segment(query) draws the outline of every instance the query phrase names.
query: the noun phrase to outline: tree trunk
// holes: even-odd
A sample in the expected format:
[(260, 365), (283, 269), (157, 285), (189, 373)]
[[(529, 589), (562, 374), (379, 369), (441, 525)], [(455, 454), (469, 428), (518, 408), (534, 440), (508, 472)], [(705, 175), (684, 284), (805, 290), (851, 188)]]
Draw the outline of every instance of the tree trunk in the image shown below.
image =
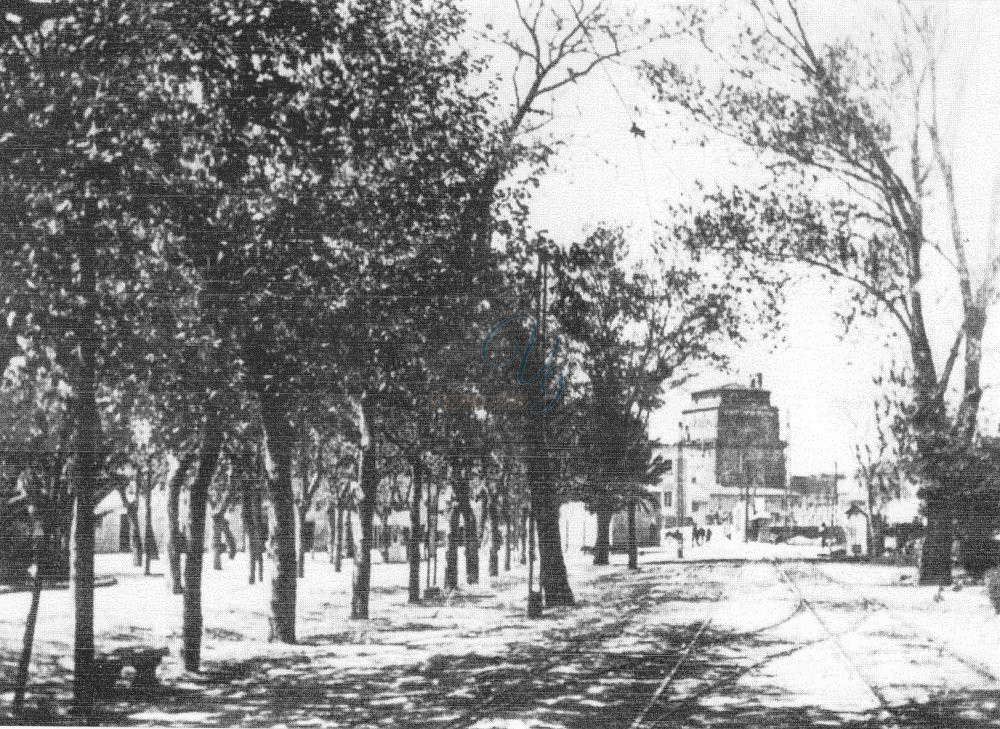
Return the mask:
[[(94, 622), (95, 532), (94, 512), (101, 471), (99, 453), (102, 436), (102, 427), (97, 399), (97, 336), (94, 311), (84, 312), (84, 322), (90, 333), (82, 332), (80, 343), (81, 374), (78, 389), (76, 428), (77, 467), (74, 488), (74, 514), (72, 532), (71, 580), (74, 598), (74, 664), (73, 709), (79, 715), (89, 718), (93, 713), (96, 694)], [(94, 258), (88, 250), (80, 259), (83, 288), (89, 295), (87, 308), (92, 309), (96, 292), (96, 275)]]
[(248, 583), (253, 586), (257, 581), (258, 566), (262, 567), (263, 558), (262, 521), (262, 506), (260, 498), (259, 482), (254, 478), (248, 478), (244, 474), (242, 516), (247, 547), (249, 566)]
[(943, 499), (933, 499), (925, 501), (925, 512), (927, 520), (927, 527), (920, 559), (919, 584), (924, 585), (949, 585), (952, 581), (953, 526), (950, 511)]
[(952, 514), (944, 496), (927, 498), (926, 506), (927, 525), (920, 563), (919, 580), (920, 585), (947, 585), (952, 583), (952, 550), (954, 533)]
[(201, 592), (203, 559), (205, 550), (205, 533), (209, 490), (219, 459), (223, 438), (221, 417), (213, 412), (206, 420), (196, 475), (191, 487), (189, 506), (189, 518), (190, 532), (188, 540), (188, 551), (185, 563), (183, 601), (182, 652), (185, 669), (194, 672), (199, 671), (203, 623)]
[(885, 550), (885, 521), (881, 514), (872, 511), (869, 526), (869, 559), (881, 558)]
[(939, 387), (931, 349), (924, 324), (921, 293), (914, 289), (910, 295), (913, 312), (914, 327), (910, 336), (911, 354), (914, 371), (914, 408), (912, 420), (918, 450), (924, 463), (925, 477), (933, 482), (922, 488), (927, 526), (920, 562), (919, 581), (921, 585), (946, 585), (951, 583), (951, 566), (953, 535), (953, 521), (947, 490), (947, 464), (942, 463), (942, 444), (948, 430), (943, 388)]
[(426, 585), (428, 589), (437, 584), (438, 543), (438, 514), (440, 495), (440, 484), (436, 483), (432, 485), (428, 482), (427, 506), (426, 552), (427, 556), (427, 576)]
[(480, 539), (478, 523), (474, 510), (470, 501), (466, 498), (463, 510), (463, 521), (465, 541), (466, 573), (466, 580), (469, 585), (479, 584), (479, 551)]
[(248, 579), (248, 584), (252, 585), (256, 584), (257, 564), (259, 557), (258, 535), (250, 530), (249, 526), (245, 520), (244, 525), (246, 533), (249, 568)]
[(335, 571), (339, 574), (342, 570), (344, 539), (344, 531), (345, 507), (338, 504), (337, 511), (336, 546), (335, 559)]
[(546, 606), (569, 606), (575, 604), (563, 557), (559, 525), (559, 501), (552, 473), (551, 458), (544, 440), (546, 424), (540, 416), (532, 438), (534, 461), (531, 482), (531, 506), (536, 526), (539, 560), (539, 582), (543, 592)]
[(494, 494), (488, 497), (487, 507), (486, 511), (489, 515), (490, 531), (489, 572), (490, 577), (499, 577), (499, 555), (501, 547), (502, 535), (500, 520), (500, 510), (497, 505), (499, 498), (499, 494)]
[(122, 501), (125, 507), (127, 517), (129, 525), (133, 556), (133, 566), (140, 567), (143, 565), (143, 548), (142, 533), (140, 528), (139, 511), (139, 494), (137, 485), (136, 498), (133, 502), (128, 500), (125, 488), (119, 490)]
[(520, 527), (519, 531), (520, 545), (520, 556), (519, 561), (522, 566), (527, 565), (528, 533), (528, 510), (522, 510), (520, 518)]
[(539, 556), (539, 580), (544, 596), (546, 606), (570, 606), (575, 604), (573, 593), (569, 583), (565, 563), (563, 557), (559, 526), (559, 505), (549, 494), (543, 492), (537, 498), (533, 495), (532, 500), (535, 517)]
[[(462, 532), (466, 562), (466, 584), (479, 584), (479, 537), (478, 522), (471, 501), (468, 463), (456, 462), (453, 469), (454, 479), (454, 513), (461, 517), (462, 525)], [(456, 577), (455, 582), (457, 587), (457, 551), (455, 557)], [(452, 525), (456, 523), (453, 516)]]
[(967, 575), (976, 580), (982, 579), (986, 572), (997, 565), (998, 544), (993, 537), (997, 517), (995, 508), (991, 508), (992, 504), (986, 503), (973, 503), (965, 505), (962, 516), (957, 519), (958, 535), (960, 542), (960, 558)]
[(408, 543), (408, 565), (409, 569), (408, 590), (408, 602), (412, 604), (420, 601), (420, 550), (422, 526), (421, 521), (421, 506), (423, 495), (422, 465), (418, 455), (411, 462), (413, 478), (412, 483), (410, 507), (410, 531)]
[(222, 571), (222, 566), (221, 556), (224, 550), (222, 521), (224, 518), (213, 513), (212, 518), (212, 539), (213, 561), (213, 570)]
[(212, 513), (213, 537), (213, 569), (218, 570), (222, 569), (221, 555), (228, 552), (229, 559), (234, 560), (237, 548), (235, 538), (231, 530), (226, 513), (229, 504), (225, 504), (222, 508)]
[(346, 522), (345, 545), (344, 555), (348, 559), (355, 560), (357, 557), (357, 545), (355, 539), (353, 523), (353, 514), (355, 510), (355, 506), (353, 503), (348, 506), (345, 516)]
[(384, 565), (390, 562), (390, 548), (391, 544), (389, 523), (390, 511), (387, 507), (380, 515), (380, 533), (379, 546), (381, 551)]
[(303, 505), (301, 503), (297, 511), (298, 552), (297, 571), (298, 578), (304, 578), (304, 572), (306, 548), (305, 537), (305, 526), (309, 508), (309, 504)]
[(26, 622), (20, 657), (15, 680), (15, 690), (12, 705), (13, 714), (18, 717), (21, 713), (28, 683), (30, 662), (36, 629), (42, 586), (42, 577), (38, 569), (38, 561), (36, 556), (32, 587), (32, 597)]
[(328, 539), (327, 538), (328, 559), (331, 564), (335, 563), (337, 527), (337, 510), (336, 502), (331, 501), (327, 507)]
[(443, 584), (444, 589), (448, 590), (458, 588), (458, 555), (460, 524), (460, 514), (457, 504), (452, 503), (449, 519), (449, 525), (448, 544), (446, 552), (446, 563)]
[(610, 528), (613, 517), (613, 513), (610, 509), (603, 505), (598, 507), (597, 514), (597, 531), (594, 550), (594, 566), (604, 566), (609, 565), (610, 547)]
[(229, 524), (228, 517), (223, 515), (221, 522), (221, 530), (229, 560), (234, 560), (238, 550), (237, 542)]
[(632, 570), (638, 570), (638, 549), (636, 531), (636, 513), (637, 507), (634, 501), (628, 505), (627, 514), (628, 569)]
[(86, 473), (96, 473), (96, 463), (84, 465), (83, 461), (94, 461), (81, 453), (78, 481), (76, 485), (72, 529), (71, 579), (74, 598), (74, 665), (73, 706), (74, 712), (82, 716), (89, 716), (93, 713), (96, 688), (94, 661), (94, 527), (93, 512), (95, 504), (92, 498), (94, 479), (86, 480)]
[(274, 470), (268, 482), (275, 520), (274, 538), (275, 568), (271, 586), (271, 608), (269, 640), (292, 644), (296, 643), (297, 551), (296, 544), (294, 491), (292, 481), (292, 453), (295, 435), (286, 411), (275, 397), (265, 395), (261, 399), (261, 411), (266, 443)]
[(513, 534), (513, 522), (508, 508), (505, 519), (506, 533), (504, 543), (505, 553), (504, 568), (505, 572), (510, 572), (512, 567), (511, 562), (512, 556)]
[(360, 482), (362, 494), (358, 507), (361, 535), (360, 553), (355, 558), (351, 618), (356, 620), (369, 619), (369, 610), (371, 572), (371, 552), (373, 548), (373, 523), (377, 494), (378, 478), (374, 453), (374, 444), (370, 443), (362, 449), (362, 472)]
[(155, 554), (158, 559), (158, 548), (154, 531), (152, 512), (152, 500), (153, 486), (150, 478), (147, 482), (144, 497), (145, 501), (144, 526), (144, 552), (145, 564), (144, 575), (151, 575), (151, 562)]
[(179, 504), (181, 491), (187, 472), (195, 463), (197, 456), (196, 451), (191, 451), (180, 460), (177, 470), (168, 484), (167, 505), (168, 532), (167, 549), (172, 591), (173, 595), (183, 593), (183, 585), (181, 573), (181, 537), (179, 513)]

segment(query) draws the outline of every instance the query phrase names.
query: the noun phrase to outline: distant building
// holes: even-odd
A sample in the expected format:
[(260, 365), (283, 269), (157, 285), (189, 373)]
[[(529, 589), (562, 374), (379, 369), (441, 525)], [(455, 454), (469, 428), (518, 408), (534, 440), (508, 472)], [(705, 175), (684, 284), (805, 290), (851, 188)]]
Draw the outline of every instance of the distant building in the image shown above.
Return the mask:
[(756, 375), (749, 387), (734, 384), (692, 393), (692, 407), (683, 411), (678, 441), (670, 449), (674, 456), (672, 471), (663, 483), (664, 528), (691, 523), (721, 525), (723, 532), (740, 539), (748, 531), (752, 539), (760, 525), (779, 519), (788, 506), (785, 451), (787, 444), (780, 439), (779, 410), (771, 404), (769, 391), (763, 389), (761, 375)]
[(842, 521), (844, 511), (840, 507), (840, 482), (846, 478), (845, 474), (832, 473), (804, 476), (793, 476), (789, 478), (790, 507), (791, 519), (794, 524), (800, 526), (819, 526), (825, 523), (831, 526)]

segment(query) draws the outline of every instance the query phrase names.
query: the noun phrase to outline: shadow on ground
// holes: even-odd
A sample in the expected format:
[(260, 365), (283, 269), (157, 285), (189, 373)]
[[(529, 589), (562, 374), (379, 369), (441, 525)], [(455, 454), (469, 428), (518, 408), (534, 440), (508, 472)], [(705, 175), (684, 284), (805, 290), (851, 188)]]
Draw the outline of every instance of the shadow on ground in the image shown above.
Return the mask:
[[(709, 629), (699, 636), (697, 647), (676, 671), (660, 702), (649, 703), (699, 629), (699, 625), (651, 624), (647, 619), (652, 609), (664, 610), (664, 603), (711, 599), (721, 585), (704, 583), (693, 595), (690, 584), (665, 591), (662, 580), (633, 581), (610, 575), (599, 580), (600, 594), (585, 601), (571, 622), (552, 623), (542, 639), (512, 643), (499, 653), (438, 654), (418, 663), (366, 665), (363, 653), (346, 665), (340, 652), (351, 639), (350, 631), (310, 637), (310, 654), (208, 664), (203, 674), (169, 682), (139, 697), (122, 690), (108, 696), (97, 722), (104, 725), (263, 726), (416, 727), (502, 727), (508, 718), (512, 727), (535, 721), (541, 726), (581, 729), (629, 727), (645, 711), (645, 727), (881, 727), (896, 724), (909, 727), (1000, 727), (997, 695), (988, 691), (947, 692), (923, 703), (894, 707), (891, 716), (881, 713), (843, 715), (816, 706), (797, 706), (776, 688), (757, 687), (751, 692), (739, 680), (770, 661), (795, 653), (810, 644), (778, 640), (766, 628), (740, 633)], [(28, 724), (75, 723), (66, 713), (71, 675), (56, 663), (35, 673), (28, 712), (20, 720)], [(395, 626), (375, 624), (374, 640), (393, 646), (399, 632), (435, 630), (415, 613), (412, 622)], [(1, 655), (0, 693), (9, 691), (16, 656)], [(498, 604), (494, 625), (523, 619)], [(236, 640), (239, 634), (220, 630), (209, 639)], [(0, 724), (16, 722), (0, 713)]]

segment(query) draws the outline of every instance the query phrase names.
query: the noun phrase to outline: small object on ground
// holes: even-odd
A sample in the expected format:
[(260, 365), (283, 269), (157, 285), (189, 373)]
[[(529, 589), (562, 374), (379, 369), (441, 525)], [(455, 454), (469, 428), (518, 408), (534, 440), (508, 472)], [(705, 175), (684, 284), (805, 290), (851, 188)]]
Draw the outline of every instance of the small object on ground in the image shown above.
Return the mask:
[(162, 659), (170, 652), (165, 648), (137, 647), (122, 647), (107, 653), (98, 653), (95, 657), (95, 669), (99, 686), (104, 690), (112, 690), (120, 679), (128, 681), (130, 689), (148, 688), (157, 685), (156, 670)]
[(1000, 614), (1000, 567), (993, 567), (985, 573), (984, 577), (987, 593), (997, 613)]
[(904, 574), (899, 577), (899, 581), (901, 582), (905, 582), (910, 580), (912, 576), (905, 574)]

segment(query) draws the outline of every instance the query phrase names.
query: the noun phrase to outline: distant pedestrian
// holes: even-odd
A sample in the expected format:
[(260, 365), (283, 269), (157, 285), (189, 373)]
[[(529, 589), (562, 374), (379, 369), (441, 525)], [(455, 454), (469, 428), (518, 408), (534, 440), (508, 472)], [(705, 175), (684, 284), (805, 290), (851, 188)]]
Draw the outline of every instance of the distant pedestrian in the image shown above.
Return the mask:
[(705, 536), (705, 540), (706, 542), (710, 542), (712, 535), (712, 531), (709, 527), (706, 531)]
[(827, 526), (824, 521), (820, 526), (821, 547), (825, 548), (827, 545)]

